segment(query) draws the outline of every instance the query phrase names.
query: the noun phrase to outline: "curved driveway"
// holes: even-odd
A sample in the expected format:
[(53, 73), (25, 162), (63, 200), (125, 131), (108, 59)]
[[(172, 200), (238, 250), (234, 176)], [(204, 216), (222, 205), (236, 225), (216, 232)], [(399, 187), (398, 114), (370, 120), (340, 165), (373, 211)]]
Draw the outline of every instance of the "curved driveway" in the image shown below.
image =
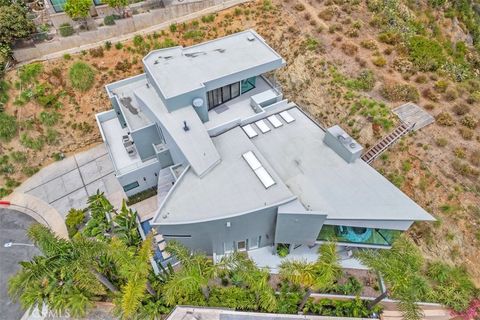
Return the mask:
[(33, 218), (23, 213), (13, 210), (0, 208), (0, 319), (11, 320), (20, 319), (25, 311), (21, 309), (20, 305), (11, 301), (7, 293), (7, 287), (8, 279), (16, 272), (20, 269), (19, 262), (29, 260), (35, 255), (39, 254), (38, 248), (30, 246), (15, 245), (5, 249), (4, 244), (9, 242), (31, 244), (31, 242), (26, 235), (26, 231), (30, 225), (37, 222)]

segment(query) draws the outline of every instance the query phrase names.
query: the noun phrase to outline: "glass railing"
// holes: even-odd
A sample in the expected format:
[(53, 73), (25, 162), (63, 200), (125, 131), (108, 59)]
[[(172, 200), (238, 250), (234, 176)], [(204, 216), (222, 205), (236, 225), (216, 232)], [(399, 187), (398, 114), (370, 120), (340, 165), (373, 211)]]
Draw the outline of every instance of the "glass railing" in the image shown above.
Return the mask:
[(327, 241), (332, 240), (344, 243), (361, 244), (372, 245), (391, 246), (394, 241), (403, 231), (384, 229), (345, 226), (323, 225), (323, 226), (317, 238), (320, 241)]

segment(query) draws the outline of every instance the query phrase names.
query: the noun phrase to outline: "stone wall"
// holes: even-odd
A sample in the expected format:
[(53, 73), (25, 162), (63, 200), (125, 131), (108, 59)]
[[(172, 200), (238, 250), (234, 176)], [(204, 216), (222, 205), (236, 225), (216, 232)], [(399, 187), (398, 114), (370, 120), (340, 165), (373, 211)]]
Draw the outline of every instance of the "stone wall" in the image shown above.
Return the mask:
[(57, 37), (50, 41), (34, 44), (30, 47), (14, 49), (14, 57), (17, 62), (25, 62), (37, 59), (46, 59), (55, 57), (55, 53), (59, 53), (68, 52), (72, 53), (76, 52), (97, 46), (108, 40), (114, 42), (126, 40), (137, 34), (152, 32), (159, 29), (162, 29), (175, 22), (180, 22), (214, 12), (248, 1), (249, 0), (202, 0), (196, 2), (180, 3), (138, 14), (126, 19), (116, 20), (116, 24), (112, 26), (105, 26), (99, 27), (95, 30), (80, 32), (68, 37)]

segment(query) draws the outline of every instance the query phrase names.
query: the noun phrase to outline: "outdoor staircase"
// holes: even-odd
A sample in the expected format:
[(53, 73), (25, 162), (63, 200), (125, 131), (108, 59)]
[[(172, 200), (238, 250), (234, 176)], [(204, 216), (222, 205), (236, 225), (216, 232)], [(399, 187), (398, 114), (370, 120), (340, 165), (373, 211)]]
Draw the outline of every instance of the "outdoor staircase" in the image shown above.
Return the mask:
[(372, 162), (388, 148), (396, 142), (403, 136), (412, 130), (415, 125), (416, 124), (410, 125), (403, 122), (392, 132), (388, 135), (383, 138), (373, 146), (364, 153), (361, 158), (368, 164), (372, 163)]

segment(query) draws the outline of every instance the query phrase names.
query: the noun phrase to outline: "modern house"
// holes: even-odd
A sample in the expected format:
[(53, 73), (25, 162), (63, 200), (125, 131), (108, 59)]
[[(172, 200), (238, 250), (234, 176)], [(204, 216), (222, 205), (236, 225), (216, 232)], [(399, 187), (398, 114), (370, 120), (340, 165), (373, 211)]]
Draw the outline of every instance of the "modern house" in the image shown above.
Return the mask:
[(435, 219), (360, 158), (363, 148), (338, 126), (322, 128), (292, 102), (286, 101), (273, 80), (275, 70), (285, 65), (285, 61), (252, 29), (186, 48), (176, 47), (152, 51), (143, 60), (145, 73), (105, 86), (114, 109), (96, 115), (101, 133), (113, 162), (117, 176), (128, 197), (149, 188), (158, 188), (158, 210), (150, 223), (165, 240), (178, 240), (193, 249), (202, 250), (212, 255), (222, 255), (234, 251), (245, 251), (278, 244), (298, 245), (312, 245), (335, 237), (340, 245), (388, 248), (397, 235), (408, 229), (416, 221), (431, 221)]

